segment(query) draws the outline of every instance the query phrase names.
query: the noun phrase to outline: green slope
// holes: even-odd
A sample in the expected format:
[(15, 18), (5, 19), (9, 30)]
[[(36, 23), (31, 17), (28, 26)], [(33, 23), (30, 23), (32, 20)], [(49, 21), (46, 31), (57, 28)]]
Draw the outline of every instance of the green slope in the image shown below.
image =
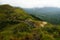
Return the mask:
[[(21, 8), (13, 7), (9, 5), (5, 4), (7, 5), (0, 5), (0, 40), (58, 40), (56, 39), (60, 40), (60, 35), (59, 37), (60, 33), (60, 25), (56, 26), (58, 25), (53, 25), (49, 23), (45, 26), (43, 27), (39, 26), (41, 22), (42, 24), (43, 20), (36, 17), (27, 13)], [(38, 26), (35, 26), (36, 25)]]

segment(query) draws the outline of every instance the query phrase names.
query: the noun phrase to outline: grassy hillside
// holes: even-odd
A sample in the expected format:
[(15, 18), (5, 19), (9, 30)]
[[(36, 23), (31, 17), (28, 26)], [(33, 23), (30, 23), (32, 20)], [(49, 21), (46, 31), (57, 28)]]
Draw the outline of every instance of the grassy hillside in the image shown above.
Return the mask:
[[(46, 26), (44, 23), (44, 20), (38, 18), (25, 12), (22, 8), (13, 7), (9, 5), (5, 4), (7, 5), (0, 5), (0, 40), (60, 40), (60, 26), (58, 25), (53, 25), (47, 22)], [(43, 25), (45, 26), (41, 26), (42, 25)]]

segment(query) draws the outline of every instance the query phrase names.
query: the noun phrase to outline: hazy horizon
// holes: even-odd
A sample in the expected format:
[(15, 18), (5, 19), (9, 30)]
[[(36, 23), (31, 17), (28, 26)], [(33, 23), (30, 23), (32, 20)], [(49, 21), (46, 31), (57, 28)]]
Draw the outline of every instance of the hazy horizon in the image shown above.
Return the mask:
[(26, 8), (36, 8), (39, 7), (37, 8), (46, 7), (56, 7), (60, 8), (60, 0), (1, 0), (0, 3), (1, 4), (10, 4), (10, 5), (19, 7)]

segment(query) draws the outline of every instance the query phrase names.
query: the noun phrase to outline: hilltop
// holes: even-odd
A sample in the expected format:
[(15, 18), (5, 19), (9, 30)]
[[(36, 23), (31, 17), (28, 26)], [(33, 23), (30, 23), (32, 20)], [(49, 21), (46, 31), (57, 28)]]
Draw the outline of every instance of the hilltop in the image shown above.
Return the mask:
[(54, 39), (59, 40), (60, 40), (60, 35), (59, 37), (60, 33), (60, 29), (59, 25), (57, 26), (58, 25), (54, 25), (50, 23), (49, 23), (44, 20), (33, 15), (29, 14), (21, 8), (11, 6), (7, 4), (5, 5), (0, 5), (0, 40), (56, 40)]

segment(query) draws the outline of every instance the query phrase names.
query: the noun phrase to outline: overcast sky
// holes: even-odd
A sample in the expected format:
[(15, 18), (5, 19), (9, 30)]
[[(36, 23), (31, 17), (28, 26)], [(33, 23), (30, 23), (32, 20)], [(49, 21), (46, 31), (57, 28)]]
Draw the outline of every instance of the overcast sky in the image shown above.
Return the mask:
[(27, 8), (40, 7), (60, 7), (60, 0), (0, 0), (0, 4), (9, 4), (15, 6), (19, 6), (23, 8)]

